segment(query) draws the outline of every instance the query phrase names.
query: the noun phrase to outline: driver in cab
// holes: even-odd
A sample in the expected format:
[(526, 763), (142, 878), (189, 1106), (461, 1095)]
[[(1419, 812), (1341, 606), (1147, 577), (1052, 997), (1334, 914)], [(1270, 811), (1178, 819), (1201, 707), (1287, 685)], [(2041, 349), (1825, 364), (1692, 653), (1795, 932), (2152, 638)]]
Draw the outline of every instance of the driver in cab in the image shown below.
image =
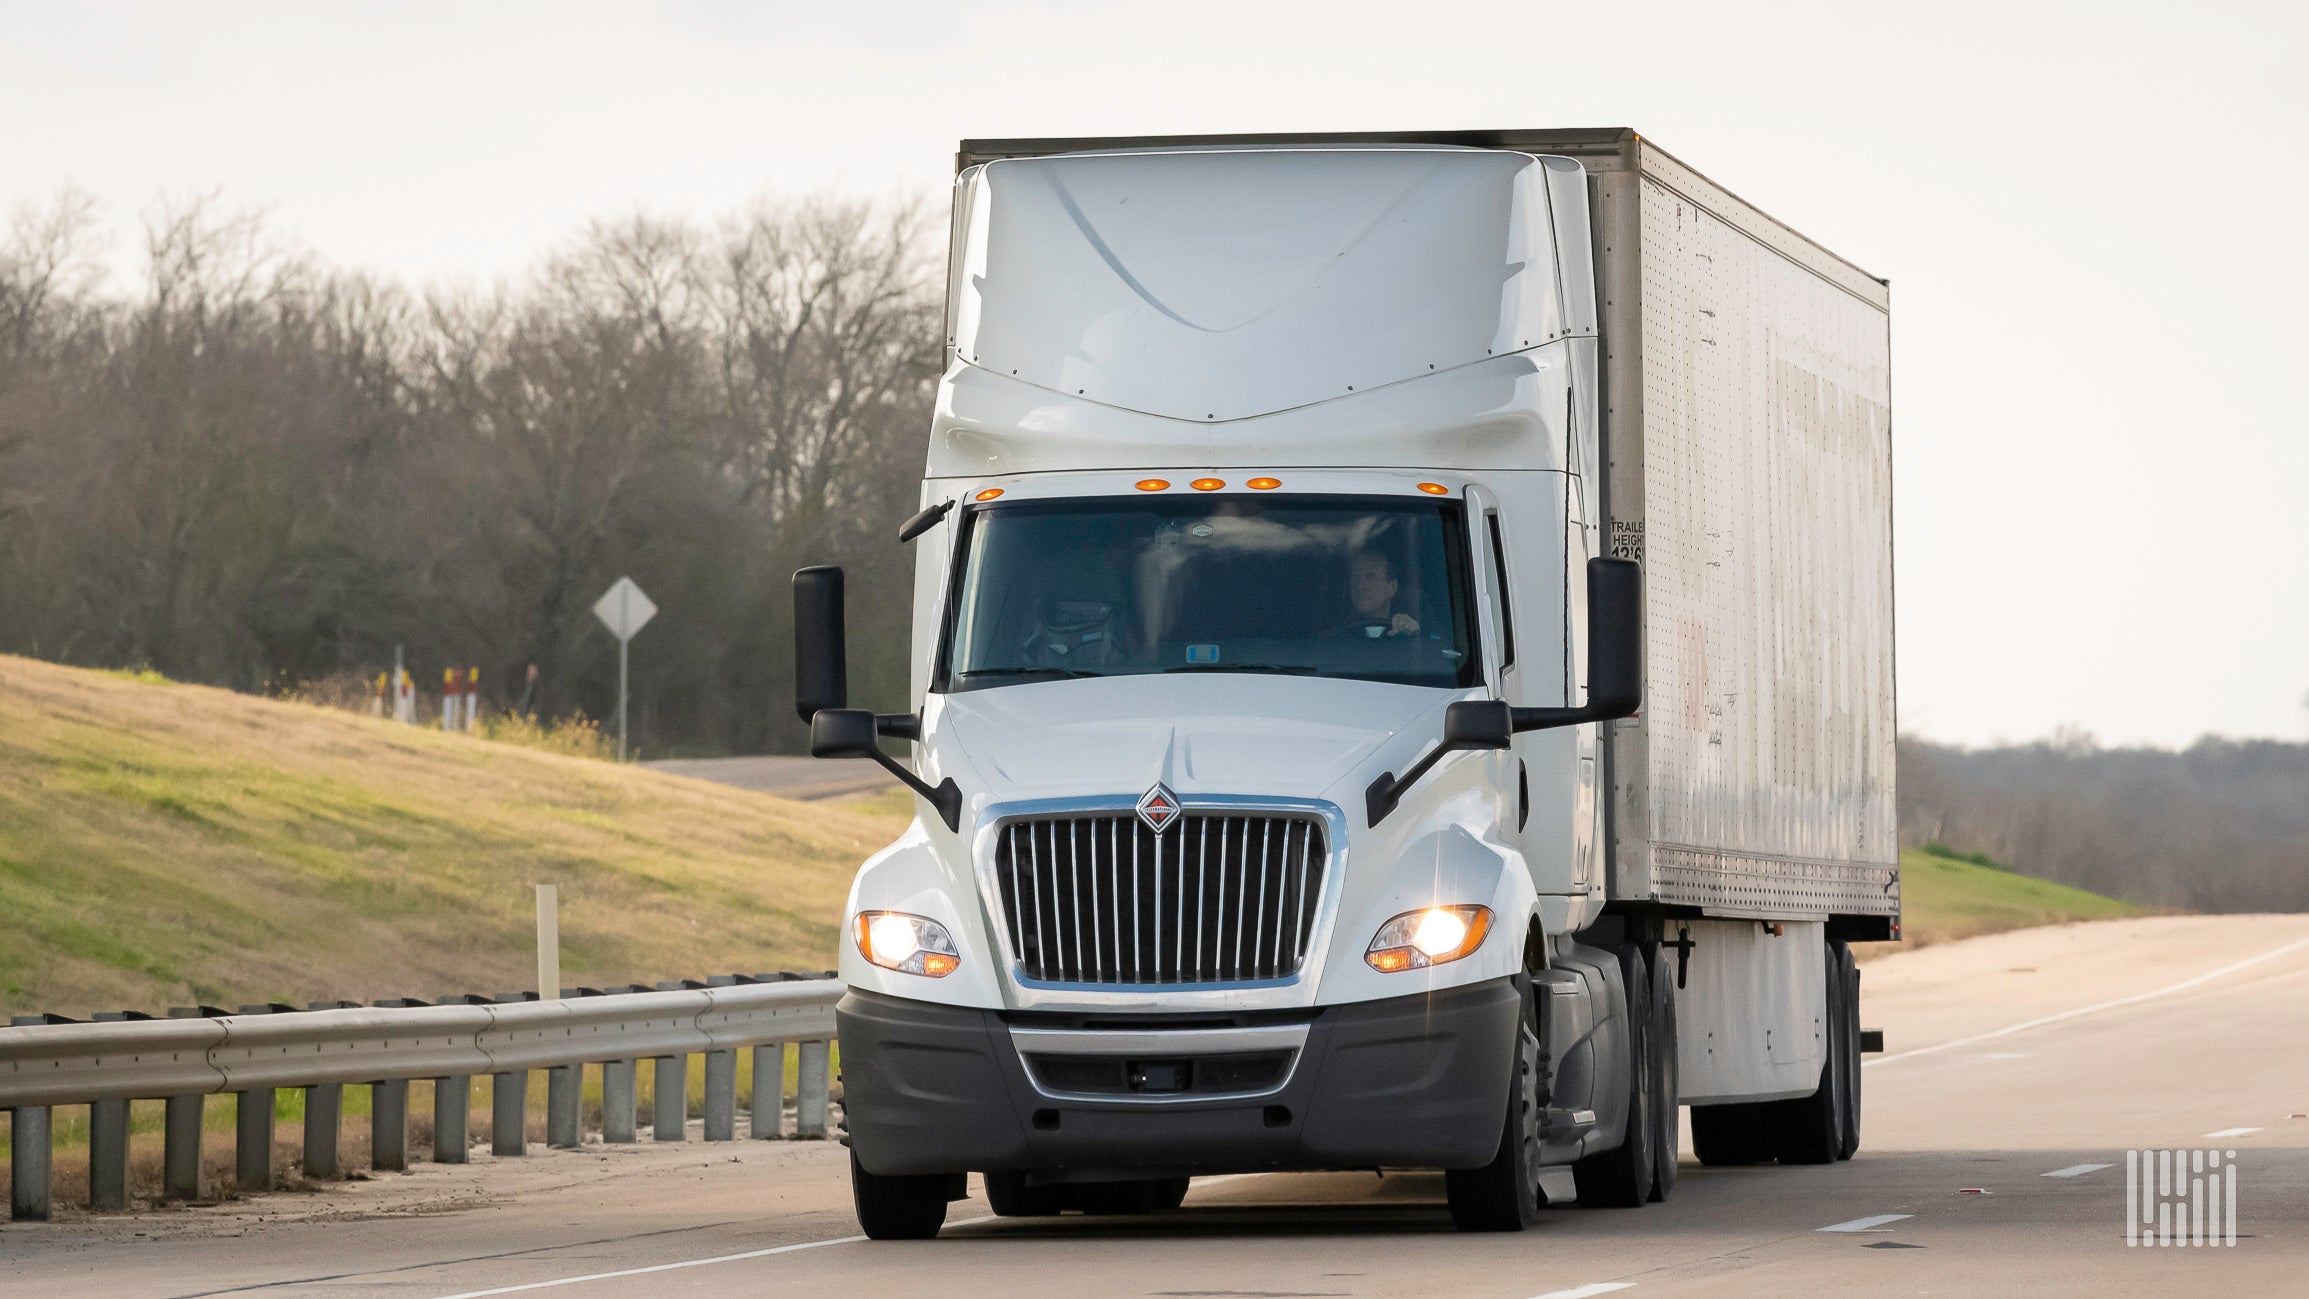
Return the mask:
[(1396, 610), (1394, 604), (1399, 587), (1392, 562), (1383, 552), (1360, 549), (1352, 555), (1349, 563), (1348, 590), (1351, 614), (1330, 633), (1333, 637), (1378, 639), (1416, 634), (1421, 629), (1418, 621), (1408, 613)]

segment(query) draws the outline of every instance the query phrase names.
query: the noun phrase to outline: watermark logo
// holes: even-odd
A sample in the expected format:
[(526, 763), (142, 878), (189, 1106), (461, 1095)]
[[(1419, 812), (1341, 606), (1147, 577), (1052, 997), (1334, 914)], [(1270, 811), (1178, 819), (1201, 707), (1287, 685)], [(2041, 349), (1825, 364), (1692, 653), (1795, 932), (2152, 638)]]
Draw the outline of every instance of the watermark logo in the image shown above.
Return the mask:
[(2130, 1247), (2190, 1246), (2236, 1246), (2238, 1174), (2235, 1150), (2188, 1150), (2130, 1150), (2126, 1151), (2127, 1205), (2126, 1244)]

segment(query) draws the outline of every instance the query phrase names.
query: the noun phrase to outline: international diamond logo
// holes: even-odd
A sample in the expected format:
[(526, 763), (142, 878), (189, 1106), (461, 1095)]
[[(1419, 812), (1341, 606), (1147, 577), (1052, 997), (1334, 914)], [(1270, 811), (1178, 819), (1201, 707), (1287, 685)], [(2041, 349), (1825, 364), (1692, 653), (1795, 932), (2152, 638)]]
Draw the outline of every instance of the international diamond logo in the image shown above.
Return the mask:
[(1137, 817), (1158, 836), (1168, 829), (1180, 816), (1180, 807), (1175, 793), (1159, 781), (1145, 793), (1136, 805)]

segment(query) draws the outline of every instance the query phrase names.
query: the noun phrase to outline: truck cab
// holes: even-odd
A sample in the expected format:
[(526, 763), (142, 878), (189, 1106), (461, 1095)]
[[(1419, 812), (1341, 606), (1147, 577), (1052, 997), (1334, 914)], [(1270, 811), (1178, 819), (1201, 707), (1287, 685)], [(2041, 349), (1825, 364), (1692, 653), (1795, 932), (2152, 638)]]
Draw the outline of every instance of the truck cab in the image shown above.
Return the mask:
[[(915, 549), (911, 710), (887, 715), (847, 706), (839, 569), (796, 574), (797, 702), (819, 756), (880, 760), (918, 793), (916, 819), (856, 877), (840, 952), (844, 1097), (859, 1217), (870, 1237), (930, 1236), (975, 1171), (999, 1214), (1174, 1208), (1195, 1174), (1386, 1167), (1443, 1169), (1452, 1217), (1466, 1229), (1520, 1229), (1550, 1200), (1631, 1207), (1664, 1196), (1676, 1177), (1679, 984), (1708, 911), (1615, 894), (1606, 727), (1638, 715), (1647, 637), (1639, 563), (1606, 553), (1605, 341), (1591, 172), (1577, 157), (1440, 142), (1133, 144), (1025, 151), (963, 166), (955, 193), (948, 336), (920, 512), (900, 532)], [(1825, 930), (1761, 956), (1745, 920), (1708, 952), (1753, 992), (1758, 959), (1797, 969), (1763, 1018), (1826, 1042)], [(1758, 1043), (1759, 1077), (1729, 1099), (1786, 1101), (1829, 1089), (1826, 1047), (1781, 1061)]]

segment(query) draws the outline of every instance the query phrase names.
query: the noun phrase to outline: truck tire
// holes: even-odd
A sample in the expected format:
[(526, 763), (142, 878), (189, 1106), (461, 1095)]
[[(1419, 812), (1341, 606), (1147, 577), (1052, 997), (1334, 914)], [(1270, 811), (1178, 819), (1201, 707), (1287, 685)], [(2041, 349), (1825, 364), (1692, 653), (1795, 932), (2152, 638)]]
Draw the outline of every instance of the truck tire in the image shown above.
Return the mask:
[(1811, 1095), (1773, 1103), (1767, 1128), (1772, 1153), (1784, 1164), (1818, 1165), (1836, 1162), (1843, 1145), (1847, 1086), (1843, 1024), (1846, 1014), (1845, 978), (1833, 944), (1829, 946), (1823, 968), (1824, 998), (1825, 1055), (1817, 1088)]
[(1690, 1111), (1695, 1156), (1704, 1167), (1753, 1166), (1772, 1157), (1764, 1136), (1766, 1113), (1771, 1107), (1769, 1103), (1728, 1103), (1711, 1105), (1693, 1105)]
[(872, 1240), (928, 1239), (936, 1236), (942, 1227), (955, 1175), (943, 1174), (884, 1176), (865, 1171), (852, 1150), (850, 1161), (854, 1208), (863, 1233)]
[(1057, 1216), (1069, 1206), (1063, 1187), (1051, 1185), (1029, 1186), (1023, 1173), (987, 1172), (982, 1178), (989, 1205), (995, 1215), (1003, 1217), (1030, 1217)]
[(1842, 971), (1846, 1003), (1842, 1023), (1844, 1027), (1844, 1067), (1847, 1084), (1844, 1096), (1842, 1137), (1838, 1158), (1848, 1160), (1857, 1152), (1860, 1142), (1862, 1083), (1862, 1058), (1860, 1050), (1860, 971), (1848, 945), (1840, 941), (1832, 945)]
[(1626, 993), (1630, 1051), (1627, 1114), (1624, 1138), (1619, 1146), (1578, 1160), (1573, 1167), (1579, 1205), (1583, 1207), (1635, 1208), (1650, 1202), (1654, 1183), (1658, 1116), (1655, 1007), (1652, 982), (1642, 950), (1632, 945), (1623, 945), (1618, 952)]
[(1664, 1202), (1676, 1186), (1680, 1156), (1680, 1078), (1678, 1056), (1677, 1006), (1674, 987), (1659, 956), (1658, 945), (1650, 945), (1646, 952), (1652, 974), (1654, 1042), (1654, 1087), (1656, 1122), (1654, 1140), (1654, 1174), (1651, 1202)]
[(1507, 1084), (1508, 1097), (1499, 1145), (1493, 1160), (1481, 1168), (1446, 1171), (1445, 1182), (1448, 1207), (1455, 1227), (1463, 1231), (1521, 1231), (1536, 1222), (1541, 1204), (1538, 1183), (1541, 1118), (1551, 1098), (1537, 1001), (1527, 976), (1516, 979), (1522, 999), (1517, 1045)]

